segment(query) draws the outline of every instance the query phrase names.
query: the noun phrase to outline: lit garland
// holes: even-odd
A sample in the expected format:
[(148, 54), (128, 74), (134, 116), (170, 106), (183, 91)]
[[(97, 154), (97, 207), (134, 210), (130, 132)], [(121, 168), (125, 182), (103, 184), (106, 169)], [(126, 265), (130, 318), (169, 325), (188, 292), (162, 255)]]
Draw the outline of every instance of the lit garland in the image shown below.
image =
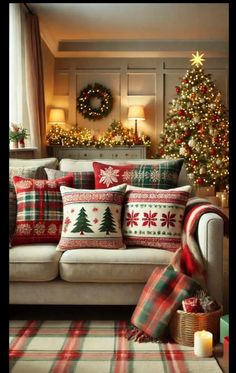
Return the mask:
[(214, 185), (217, 190), (228, 189), (229, 165), (229, 131), (228, 112), (222, 102), (220, 93), (211, 79), (211, 74), (205, 74), (199, 63), (189, 71), (186, 74), (181, 80), (181, 84), (176, 87), (176, 98), (172, 100), (165, 125), (161, 137), (157, 156), (164, 158), (185, 158), (186, 168), (189, 176), (195, 185), (202, 186)]
[(52, 126), (47, 135), (46, 140), (48, 145), (59, 145), (68, 147), (81, 146), (88, 147), (92, 146), (98, 148), (105, 147), (122, 146), (127, 146), (131, 147), (137, 145), (143, 145), (150, 146), (151, 144), (150, 137), (143, 134), (139, 137), (135, 136), (133, 129), (124, 128), (121, 122), (114, 120), (109, 127), (105, 133), (97, 138), (93, 135), (91, 131), (85, 128), (81, 129), (81, 128), (74, 127), (69, 130), (65, 130), (58, 126)]
[[(89, 85), (84, 89), (80, 92), (80, 96), (77, 99), (77, 110), (81, 113), (83, 117), (93, 121), (101, 119), (105, 117), (111, 112), (113, 101), (112, 95), (110, 90), (106, 88), (101, 84), (95, 83), (94, 86)], [(91, 106), (91, 99), (95, 97), (100, 100), (100, 106), (97, 108)]]

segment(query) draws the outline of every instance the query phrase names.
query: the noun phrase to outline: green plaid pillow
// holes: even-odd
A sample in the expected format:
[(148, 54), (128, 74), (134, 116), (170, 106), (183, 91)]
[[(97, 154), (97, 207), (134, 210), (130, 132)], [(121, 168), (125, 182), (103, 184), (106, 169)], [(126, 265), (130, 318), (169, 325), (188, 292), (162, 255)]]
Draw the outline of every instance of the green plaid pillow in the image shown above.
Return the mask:
[(176, 160), (170, 160), (156, 164), (135, 164), (117, 165), (105, 164), (98, 162), (93, 162), (93, 166), (95, 175), (95, 185), (96, 189), (106, 188), (118, 185), (124, 183), (134, 186), (149, 188), (164, 189), (168, 189), (177, 187), (178, 179), (184, 159), (178, 159)]
[(57, 170), (46, 168), (45, 169), (45, 170), (48, 180), (52, 180), (54, 179), (63, 177), (69, 174), (73, 174), (73, 184), (72, 186), (77, 189), (94, 189), (95, 187), (94, 177), (94, 173), (93, 171), (89, 171), (71, 172)]
[(24, 178), (17, 176), (13, 176), (13, 182), (15, 187), (17, 198), (17, 215), (15, 231), (12, 238), (11, 244), (16, 245), (34, 243), (40, 243), (44, 242), (48, 243), (53, 242), (58, 242), (60, 238), (63, 215), (63, 207), (60, 186), (71, 186), (74, 178), (70, 176), (53, 180), (47, 180)]
[(16, 194), (12, 178), (15, 176), (25, 177), (26, 178), (43, 179), (47, 179), (47, 176), (44, 167), (40, 167), (36, 166), (37, 167), (27, 166), (10, 166), (9, 169), (9, 237), (10, 239), (13, 233), (14, 233), (16, 221), (17, 203)]

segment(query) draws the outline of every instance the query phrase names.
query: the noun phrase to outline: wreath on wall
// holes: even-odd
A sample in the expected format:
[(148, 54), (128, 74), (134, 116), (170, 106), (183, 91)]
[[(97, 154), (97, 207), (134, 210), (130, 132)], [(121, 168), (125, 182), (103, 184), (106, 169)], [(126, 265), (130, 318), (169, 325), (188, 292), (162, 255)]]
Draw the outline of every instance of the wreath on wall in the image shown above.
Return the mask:
[[(80, 96), (77, 97), (77, 110), (81, 113), (84, 118), (91, 120), (98, 120), (103, 118), (107, 116), (111, 112), (113, 101), (111, 91), (99, 83), (95, 83), (94, 86), (90, 85), (90, 84), (80, 92)], [(94, 97), (100, 100), (100, 107), (93, 107), (91, 102)]]

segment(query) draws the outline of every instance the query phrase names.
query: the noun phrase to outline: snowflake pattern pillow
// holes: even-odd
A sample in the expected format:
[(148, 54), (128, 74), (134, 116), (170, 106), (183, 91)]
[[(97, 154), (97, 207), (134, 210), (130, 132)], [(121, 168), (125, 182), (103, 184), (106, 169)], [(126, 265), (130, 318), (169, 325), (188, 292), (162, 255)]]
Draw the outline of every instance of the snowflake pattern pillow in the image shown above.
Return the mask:
[(15, 232), (14, 233), (11, 242), (12, 245), (16, 245), (34, 243), (45, 243), (54, 242), (58, 243), (60, 238), (63, 216), (63, 205), (60, 190), (60, 186), (71, 186), (73, 182), (73, 176), (68, 176), (50, 181), (48, 180), (25, 178), (18, 176), (13, 176), (13, 182), (15, 187), (17, 198), (17, 212)]
[(124, 240), (127, 246), (136, 246), (157, 248), (172, 251), (176, 251), (179, 247), (181, 243), (182, 223), (186, 204), (191, 190), (191, 186), (185, 186), (168, 190), (162, 190), (143, 188), (139, 188), (128, 186), (127, 189), (125, 198), (124, 211), (123, 232)]
[(61, 237), (60, 241), (57, 247), (57, 251), (61, 251), (82, 248), (124, 249), (125, 247), (123, 240), (121, 228), (121, 210), (123, 205), (126, 187), (126, 183), (112, 188), (96, 190), (78, 190), (73, 188), (61, 187), (61, 191), (63, 203), (63, 223)]
[(177, 187), (178, 179), (183, 162), (183, 159), (178, 159), (176, 160), (170, 160), (156, 164), (131, 164), (122, 166), (105, 164), (98, 162), (93, 162), (93, 165), (95, 177), (95, 189), (106, 188), (125, 183), (130, 185), (148, 188), (168, 189)]

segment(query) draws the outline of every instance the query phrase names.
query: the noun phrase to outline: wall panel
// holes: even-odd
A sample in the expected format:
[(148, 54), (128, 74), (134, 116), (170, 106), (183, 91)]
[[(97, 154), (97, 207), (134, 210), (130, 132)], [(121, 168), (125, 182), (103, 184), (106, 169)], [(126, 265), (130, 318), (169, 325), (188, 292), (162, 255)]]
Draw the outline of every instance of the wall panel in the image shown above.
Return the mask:
[[(52, 99), (53, 106), (65, 107), (69, 124), (93, 129), (98, 133), (105, 131), (114, 119), (121, 120), (124, 125), (130, 127), (134, 125), (127, 118), (128, 109), (129, 105), (144, 105), (145, 115), (145, 121), (138, 123), (138, 129), (143, 131), (151, 137), (152, 145), (150, 155), (154, 154), (165, 119), (169, 103), (176, 95), (175, 86), (179, 84), (186, 71), (191, 68), (190, 59), (182, 58), (108, 58), (59, 58), (55, 59), (54, 90), (54, 96)], [(88, 83), (93, 84), (96, 82), (101, 83), (112, 91), (114, 101), (114, 105), (112, 111), (106, 118), (96, 121), (90, 121), (82, 117), (76, 110), (76, 98), (82, 89), (86, 87)], [(211, 73), (212, 77), (221, 93), (226, 106), (228, 105), (228, 60), (225, 58), (206, 58), (204, 65), (205, 73)]]

